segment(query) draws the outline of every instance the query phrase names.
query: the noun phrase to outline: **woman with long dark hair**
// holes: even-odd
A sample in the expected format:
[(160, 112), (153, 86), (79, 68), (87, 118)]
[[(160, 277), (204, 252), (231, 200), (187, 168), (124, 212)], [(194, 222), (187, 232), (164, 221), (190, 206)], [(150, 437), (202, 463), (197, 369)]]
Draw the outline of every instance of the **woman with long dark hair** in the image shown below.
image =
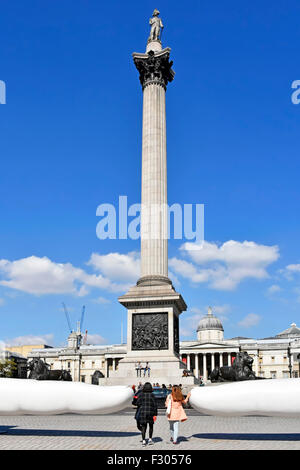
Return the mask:
[(146, 382), (139, 397), (137, 401), (137, 409), (135, 417), (139, 426), (138, 426), (142, 433), (142, 447), (146, 446), (146, 438), (147, 424), (149, 427), (149, 437), (148, 444), (151, 445), (153, 444), (152, 438), (153, 434), (154, 417), (157, 417), (157, 405), (154, 397), (152, 394), (153, 390), (151, 384), (148, 382)]
[(190, 392), (187, 396), (185, 400), (181, 388), (175, 384), (172, 388), (172, 392), (168, 396), (165, 404), (167, 408), (167, 417), (169, 422), (171, 435), (171, 439), (170, 439), (173, 444), (177, 444), (178, 433), (179, 429), (179, 422), (187, 421), (187, 417), (182, 405), (183, 403), (187, 403), (190, 396)]

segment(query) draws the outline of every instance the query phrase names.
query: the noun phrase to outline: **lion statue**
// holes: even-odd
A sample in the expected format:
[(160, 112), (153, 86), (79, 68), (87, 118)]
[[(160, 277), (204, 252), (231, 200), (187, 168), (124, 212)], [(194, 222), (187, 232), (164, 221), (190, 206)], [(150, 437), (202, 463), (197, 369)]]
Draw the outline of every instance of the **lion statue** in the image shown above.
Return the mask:
[(248, 352), (238, 352), (232, 366), (217, 367), (211, 372), (210, 377), (211, 382), (235, 381), (254, 380), (260, 379), (256, 377), (252, 369), (253, 358), (249, 356)]
[(43, 380), (55, 380), (72, 381), (71, 374), (66, 370), (50, 370), (50, 365), (38, 358), (33, 358), (28, 364), (28, 368), (30, 371), (28, 379)]

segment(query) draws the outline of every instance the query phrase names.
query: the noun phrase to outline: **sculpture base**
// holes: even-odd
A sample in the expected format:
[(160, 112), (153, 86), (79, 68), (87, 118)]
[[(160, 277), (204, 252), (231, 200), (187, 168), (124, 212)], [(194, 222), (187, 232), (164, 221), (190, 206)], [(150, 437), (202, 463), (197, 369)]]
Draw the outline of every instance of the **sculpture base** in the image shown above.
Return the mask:
[[(166, 276), (144, 276), (138, 280), (137, 285), (130, 288), (129, 292), (118, 299), (121, 304), (127, 308), (128, 315), (127, 348), (127, 355), (118, 363), (118, 370), (110, 372), (106, 382), (112, 384), (134, 384), (147, 381), (168, 385), (188, 382), (190, 386), (197, 382), (194, 377), (183, 377), (183, 371), (187, 366), (180, 360), (179, 349), (179, 316), (187, 307), (181, 295), (175, 291), (171, 281)], [(137, 376), (136, 365), (140, 361), (143, 368), (148, 361), (150, 368), (150, 376), (142, 370), (141, 377)]]
[[(184, 393), (188, 393), (195, 385), (201, 382), (193, 376), (183, 377), (183, 372), (186, 366), (179, 358), (170, 356), (171, 357), (154, 355), (150, 356), (148, 351), (144, 351), (138, 356), (127, 356), (119, 362), (117, 370), (108, 372), (110, 377), (99, 379), (99, 385), (137, 385), (140, 383), (144, 384), (149, 381), (151, 384), (158, 383), (161, 387), (162, 384), (169, 385), (177, 385), (181, 384), (183, 389)], [(146, 361), (149, 362), (150, 368), (150, 373), (142, 369), (140, 375), (136, 369), (136, 364), (139, 360), (144, 368)]]
[(150, 40), (149, 38), (146, 49), (146, 53), (148, 53), (151, 49), (154, 52), (158, 52), (162, 50), (162, 45), (160, 40)]

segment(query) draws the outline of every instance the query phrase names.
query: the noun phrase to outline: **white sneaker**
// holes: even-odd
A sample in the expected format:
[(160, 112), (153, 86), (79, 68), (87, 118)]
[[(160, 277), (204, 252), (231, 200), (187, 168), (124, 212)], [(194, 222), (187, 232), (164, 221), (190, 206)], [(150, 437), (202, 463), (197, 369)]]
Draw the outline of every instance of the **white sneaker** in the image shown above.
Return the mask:
[(152, 445), (155, 443), (152, 441), (153, 440), (149, 438), (148, 443), (148, 445)]
[(145, 447), (146, 446), (146, 442), (147, 441), (143, 440), (142, 445), (142, 447)]

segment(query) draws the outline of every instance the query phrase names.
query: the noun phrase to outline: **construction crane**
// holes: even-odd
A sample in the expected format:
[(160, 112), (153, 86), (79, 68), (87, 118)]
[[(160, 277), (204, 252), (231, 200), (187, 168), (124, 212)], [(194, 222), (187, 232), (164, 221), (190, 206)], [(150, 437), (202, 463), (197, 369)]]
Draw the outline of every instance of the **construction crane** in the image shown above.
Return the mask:
[(62, 303), (64, 310), (65, 314), (68, 324), (70, 332), (71, 333), (72, 333), (72, 329), (70, 320), (68, 312), (65, 304), (64, 303), (63, 301)]
[(80, 323), (80, 333), (82, 330), (82, 328), (84, 316), (85, 310), (85, 306), (83, 306), (82, 311)]

